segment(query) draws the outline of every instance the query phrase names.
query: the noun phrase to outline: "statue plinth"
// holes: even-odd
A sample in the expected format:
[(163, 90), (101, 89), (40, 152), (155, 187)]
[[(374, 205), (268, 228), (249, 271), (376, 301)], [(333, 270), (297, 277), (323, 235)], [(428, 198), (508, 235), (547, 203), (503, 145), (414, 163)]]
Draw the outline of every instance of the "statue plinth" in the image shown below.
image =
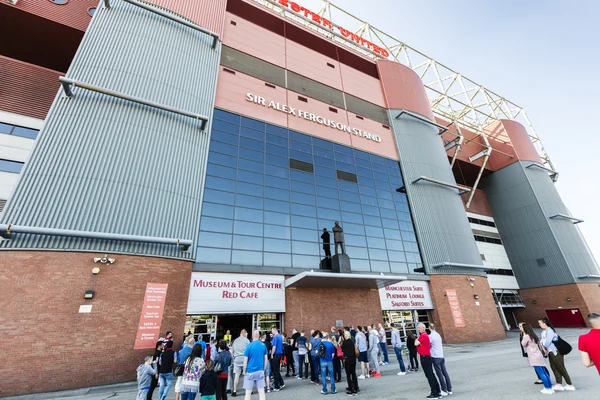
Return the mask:
[(331, 257), (331, 268), (332, 272), (345, 273), (351, 273), (350, 259), (347, 254), (337, 254)]
[(325, 258), (323, 258), (320, 263), (320, 269), (322, 270), (331, 271), (332, 269), (332, 267), (331, 258), (327, 257)]

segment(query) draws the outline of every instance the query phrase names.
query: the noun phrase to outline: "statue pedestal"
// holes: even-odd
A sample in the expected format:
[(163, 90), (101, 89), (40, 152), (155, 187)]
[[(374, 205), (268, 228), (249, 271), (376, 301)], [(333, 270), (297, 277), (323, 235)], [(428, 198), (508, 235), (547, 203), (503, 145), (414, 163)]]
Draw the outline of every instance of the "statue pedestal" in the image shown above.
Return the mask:
[(350, 259), (347, 254), (338, 254), (332, 256), (331, 261), (331, 266), (332, 272), (345, 273), (351, 273)]
[(320, 269), (322, 270), (331, 271), (332, 269), (332, 265), (331, 258), (326, 258), (323, 258), (320, 263)]

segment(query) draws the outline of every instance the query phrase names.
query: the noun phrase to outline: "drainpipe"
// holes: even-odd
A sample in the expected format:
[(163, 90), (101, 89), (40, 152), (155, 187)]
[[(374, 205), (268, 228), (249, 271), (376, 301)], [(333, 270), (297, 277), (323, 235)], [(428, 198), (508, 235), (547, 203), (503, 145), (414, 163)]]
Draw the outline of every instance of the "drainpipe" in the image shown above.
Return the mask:
[(485, 143), (486, 149), (482, 152), (478, 153), (468, 158), (472, 162), (475, 160), (480, 158), (480, 155), (483, 155), (484, 159), (482, 165), (475, 182), (468, 200), (466, 204), (466, 208), (469, 208), (476, 191), (476, 189), (479, 183), (484, 170), (486, 165), (493, 150), (489, 142), (486, 134), (481, 130), (480, 134), (483, 139)]

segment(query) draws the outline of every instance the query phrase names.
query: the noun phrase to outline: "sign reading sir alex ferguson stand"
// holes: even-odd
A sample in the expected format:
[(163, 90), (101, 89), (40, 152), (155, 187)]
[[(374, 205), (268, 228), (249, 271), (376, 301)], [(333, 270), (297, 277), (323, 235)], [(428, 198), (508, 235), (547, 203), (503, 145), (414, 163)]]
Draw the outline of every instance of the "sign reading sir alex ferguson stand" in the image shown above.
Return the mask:
[(285, 312), (285, 290), (284, 277), (275, 275), (237, 274), (209, 273), (193, 272), (191, 280), (187, 314), (224, 313), (251, 313), (274, 312)]

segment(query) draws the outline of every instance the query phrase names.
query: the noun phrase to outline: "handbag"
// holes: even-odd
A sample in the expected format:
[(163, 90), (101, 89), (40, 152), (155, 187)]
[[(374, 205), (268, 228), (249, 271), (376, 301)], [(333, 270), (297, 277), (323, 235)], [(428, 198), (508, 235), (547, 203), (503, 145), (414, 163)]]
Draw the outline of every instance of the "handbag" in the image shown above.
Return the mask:
[(355, 355), (357, 358), (360, 354), (358, 347), (355, 346)]
[(223, 372), (222, 361), (221, 362), (222, 357), (222, 353), (218, 353), (216, 363), (214, 369), (215, 373), (219, 374), (219, 373)]
[(560, 354), (564, 356), (565, 355), (569, 354), (572, 350), (572, 346), (567, 342), (559, 336), (557, 334), (557, 339), (553, 342), (557, 349), (559, 353)]
[(174, 376), (181, 377), (179, 376), (183, 376), (185, 367), (185, 364), (188, 360), (190, 356), (189, 355), (183, 363), (181, 363), (175, 364), (173, 371)]
[(336, 350), (336, 355), (340, 360), (344, 360), (344, 354), (341, 345), (339, 345)]

